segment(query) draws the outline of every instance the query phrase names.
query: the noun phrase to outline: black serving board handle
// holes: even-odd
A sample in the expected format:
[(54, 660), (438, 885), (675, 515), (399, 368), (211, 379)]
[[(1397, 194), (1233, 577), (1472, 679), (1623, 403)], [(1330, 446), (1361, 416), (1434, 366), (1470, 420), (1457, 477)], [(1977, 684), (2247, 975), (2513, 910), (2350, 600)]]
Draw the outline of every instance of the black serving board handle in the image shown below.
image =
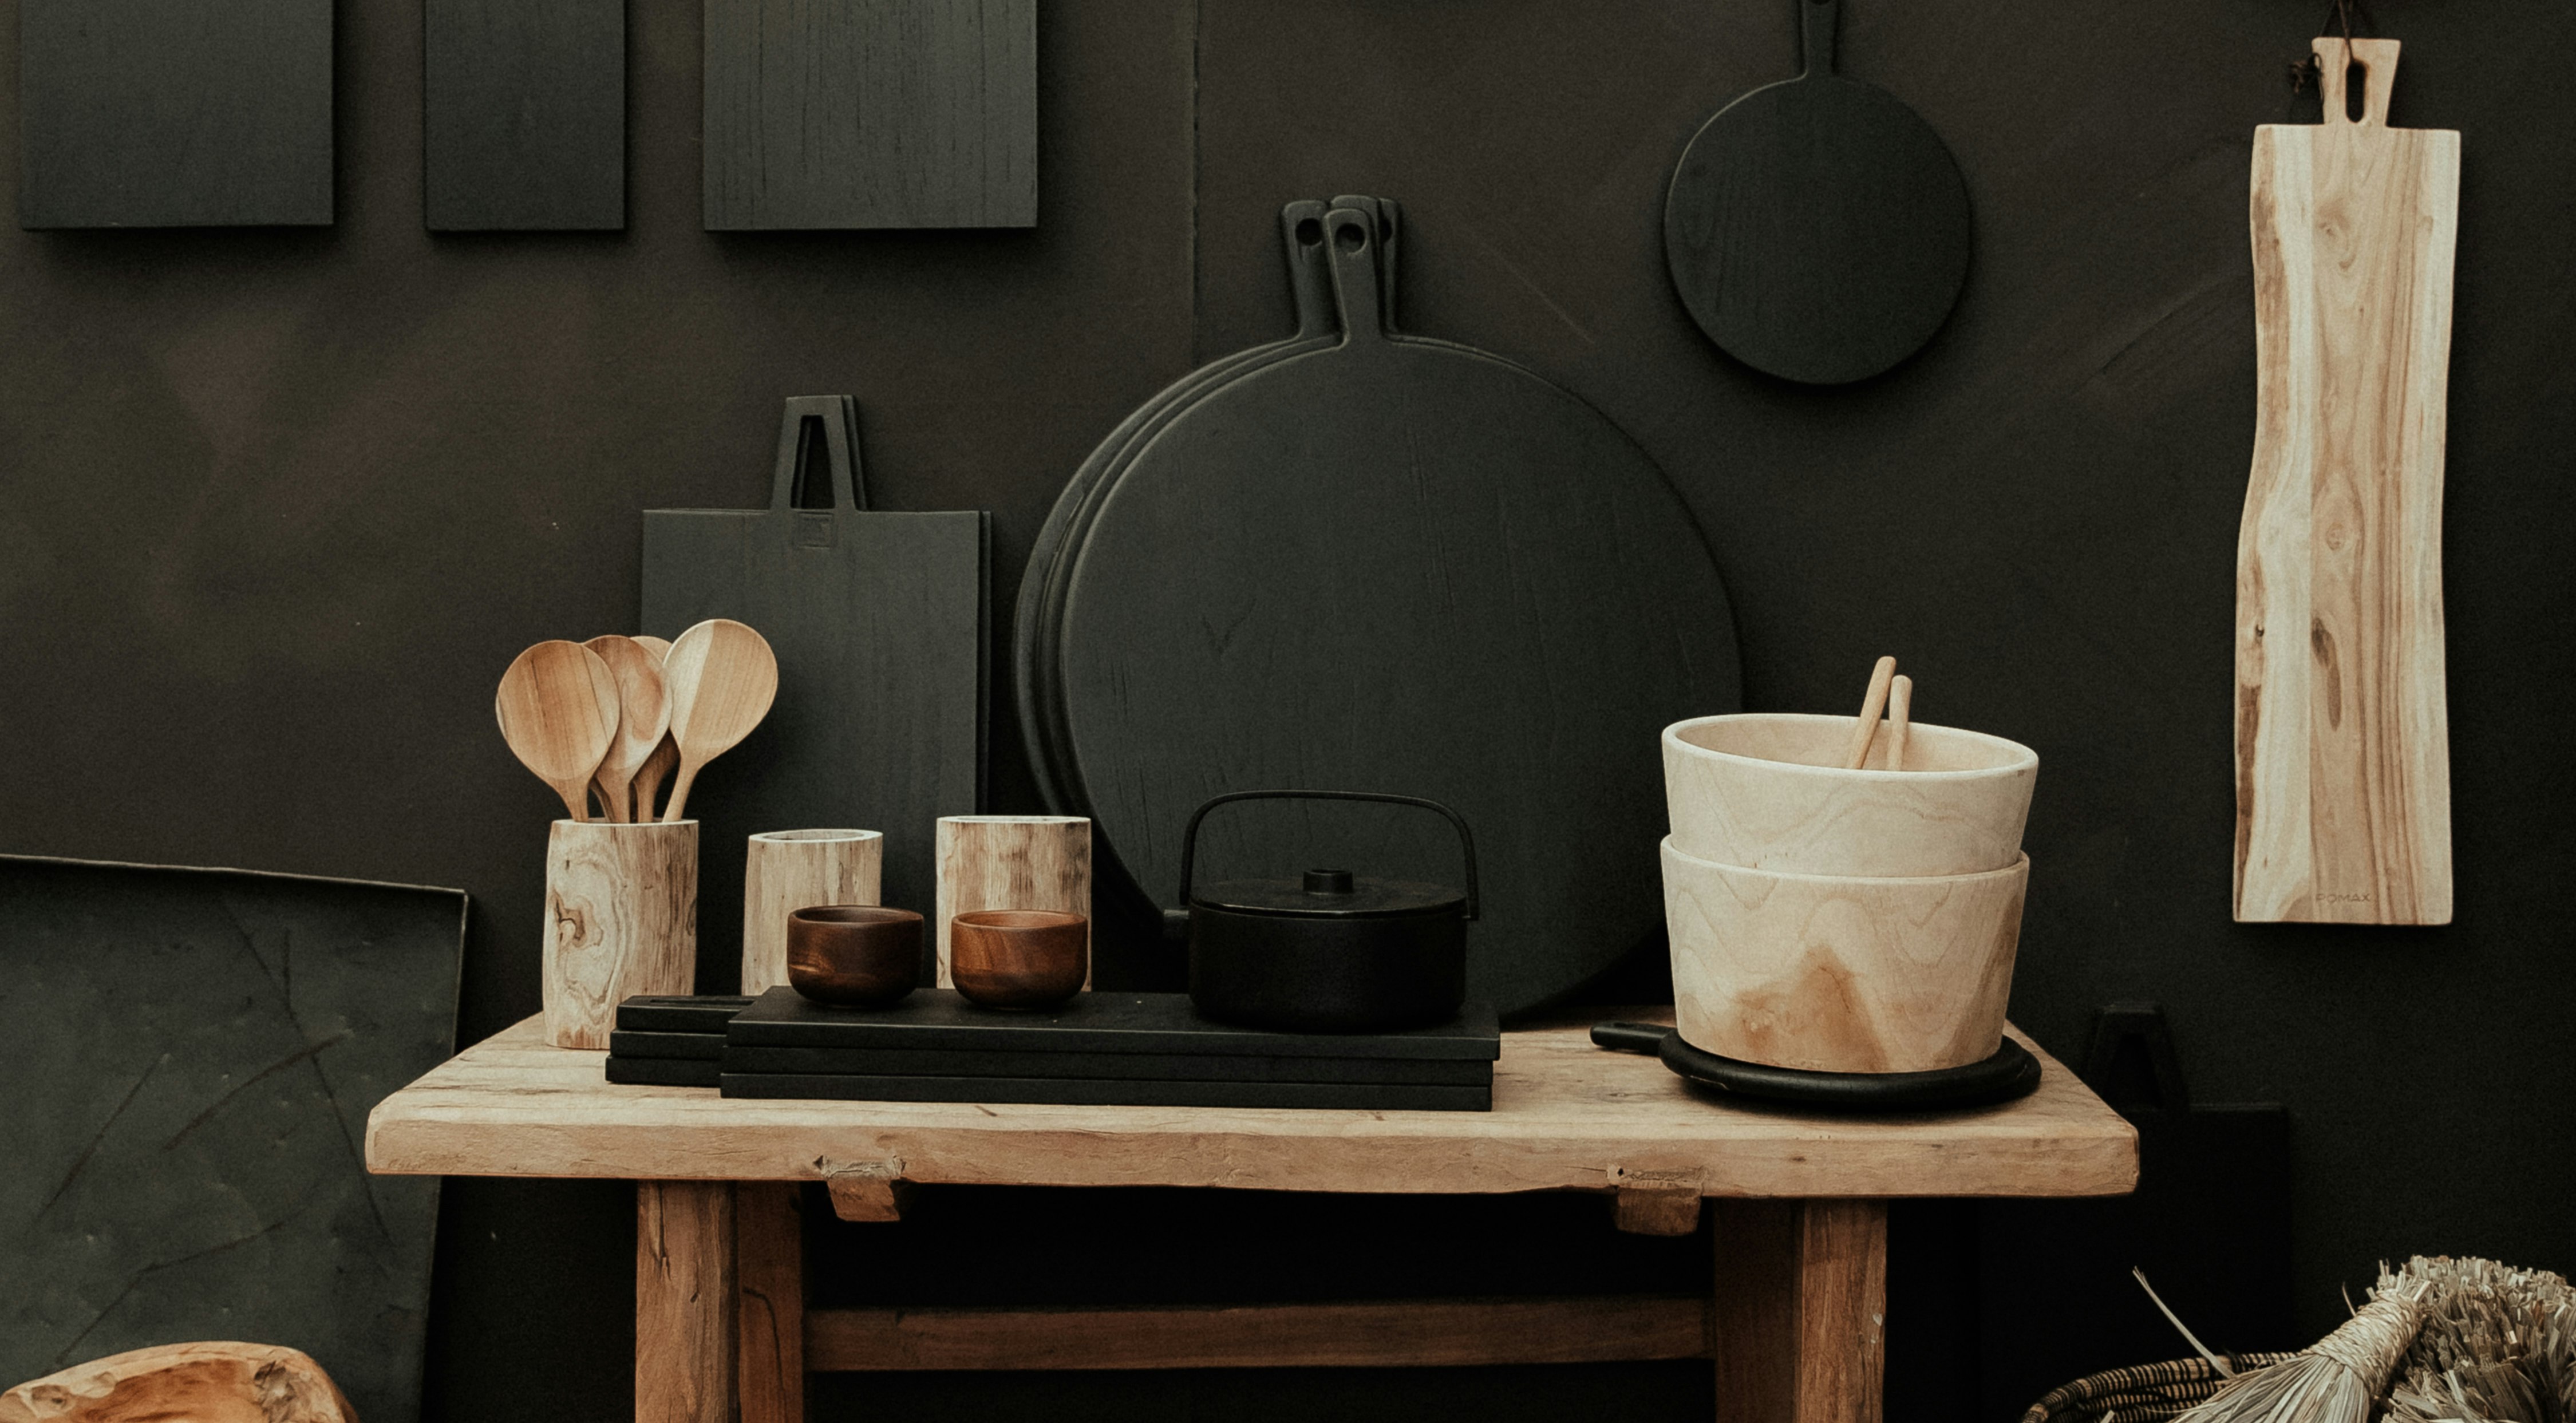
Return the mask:
[(1802, 23), (1802, 78), (1833, 75), (1836, 68), (1835, 42), (1838, 25), (1839, 0), (1804, 0), (1801, 5)]
[(1590, 1031), (1590, 1038), (1594, 1045), (1606, 1049), (1648, 1055), (1658, 1054), (1671, 1028), (1659, 1025), (1627, 1022), (1609, 1022), (1595, 1025)]

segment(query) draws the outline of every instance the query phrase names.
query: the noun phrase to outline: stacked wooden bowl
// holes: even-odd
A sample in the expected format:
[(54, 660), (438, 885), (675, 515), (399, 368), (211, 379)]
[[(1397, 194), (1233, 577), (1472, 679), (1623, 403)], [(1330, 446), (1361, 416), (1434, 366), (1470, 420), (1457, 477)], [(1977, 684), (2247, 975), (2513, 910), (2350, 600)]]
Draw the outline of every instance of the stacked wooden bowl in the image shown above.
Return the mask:
[(1879, 736), (1857, 770), (1842, 766), (1855, 734), (1851, 717), (1756, 712), (1694, 719), (1668, 726), (1662, 738), (1671, 828), (1661, 852), (1679, 1031), (1688, 1044), (1723, 1057), (1793, 1069), (1853, 1073), (1921, 1072), (1972, 1065), (1998, 1052), (2030, 865), (2019, 847), (2038, 765), (2035, 752), (2002, 738), (1941, 726), (1911, 726), (1900, 769), (1886, 765), (1888, 737)]

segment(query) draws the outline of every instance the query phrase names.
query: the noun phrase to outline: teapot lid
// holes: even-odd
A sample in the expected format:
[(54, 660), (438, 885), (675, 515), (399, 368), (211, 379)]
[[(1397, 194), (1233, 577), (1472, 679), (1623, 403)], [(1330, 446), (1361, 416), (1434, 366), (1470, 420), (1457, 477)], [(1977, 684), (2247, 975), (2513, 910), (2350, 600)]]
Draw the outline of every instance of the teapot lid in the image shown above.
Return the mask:
[(1300, 880), (1230, 880), (1201, 885), (1192, 896), (1190, 907), (1259, 915), (1338, 919), (1390, 918), (1463, 913), (1467, 901), (1464, 892), (1444, 885), (1357, 876), (1345, 869), (1308, 869)]

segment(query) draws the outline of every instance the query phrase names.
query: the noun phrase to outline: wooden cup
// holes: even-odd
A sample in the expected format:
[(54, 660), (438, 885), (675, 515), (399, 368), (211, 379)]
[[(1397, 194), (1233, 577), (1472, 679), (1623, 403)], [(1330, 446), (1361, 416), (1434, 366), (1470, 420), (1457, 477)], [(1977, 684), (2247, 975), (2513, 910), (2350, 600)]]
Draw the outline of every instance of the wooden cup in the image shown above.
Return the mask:
[(1059, 1004), (1081, 990), (1088, 968), (1089, 924), (1083, 916), (1063, 911), (987, 910), (957, 915), (951, 925), (952, 973), (956, 990), (970, 1001), (990, 1008), (1033, 1009)]
[(1686, 855), (1724, 864), (1791, 874), (1908, 877), (1980, 873), (2008, 869), (2018, 857), (2039, 761), (2031, 749), (2001, 738), (1955, 728), (1913, 724), (1902, 772), (1886, 768), (1888, 735), (1876, 737), (1862, 769), (1841, 769), (1855, 726), (1851, 716), (1752, 713), (1692, 719), (1666, 727), (1662, 739), (1672, 843)]
[[(1082, 915), (1087, 922), (1091, 913), (1091, 821), (1078, 817), (1020, 816), (942, 816), (936, 827), (937, 895), (935, 913), (938, 987), (955, 987), (951, 966), (953, 920), (960, 914), (985, 910), (1038, 910)], [(1089, 984), (1089, 938), (1086, 926), (1084, 986)]]
[(739, 992), (756, 997), (771, 987), (789, 983), (787, 929), (789, 915), (800, 908), (822, 905), (876, 905), (880, 903), (883, 835), (875, 830), (816, 829), (761, 832), (748, 837)]
[(2004, 869), (1964, 875), (1902, 878), (1792, 875), (1720, 864), (1683, 853), (1669, 837), (1661, 848), (1678, 1029), (1691, 1046), (1739, 1060), (1806, 1070), (1871, 1073), (1916, 1072), (1969, 1065), (1993, 1055), (2000, 1047), (2030, 862), (2020, 855)]
[(695, 988), (698, 822), (630, 824), (557, 820), (551, 828), (547, 860), (546, 925), (541, 988), (548, 1039), (556, 1047), (607, 1049), (618, 1003), (631, 995), (689, 995)]
[(922, 917), (915, 911), (874, 906), (836, 905), (799, 908), (788, 917), (788, 979), (795, 992), (817, 1003), (856, 1007), (886, 1006), (906, 997), (918, 984), (921, 969)]

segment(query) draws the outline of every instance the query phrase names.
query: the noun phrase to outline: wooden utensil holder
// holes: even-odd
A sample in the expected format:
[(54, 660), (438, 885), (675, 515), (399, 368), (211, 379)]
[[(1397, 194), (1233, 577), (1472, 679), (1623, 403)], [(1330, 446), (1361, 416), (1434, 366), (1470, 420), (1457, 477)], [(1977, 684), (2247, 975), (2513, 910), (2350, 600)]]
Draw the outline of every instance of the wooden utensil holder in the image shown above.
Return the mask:
[(557, 820), (549, 835), (542, 996), (548, 1039), (556, 1047), (607, 1049), (617, 1004), (628, 996), (688, 994), (695, 988), (699, 826), (697, 822), (630, 824)]
[(839, 905), (879, 905), (884, 841), (881, 832), (855, 829), (815, 829), (765, 832), (748, 836), (740, 992), (755, 996), (787, 982), (787, 917), (798, 909)]
[[(936, 830), (937, 892), (935, 927), (937, 984), (943, 988), (954, 987), (950, 964), (950, 923), (956, 914), (981, 910), (1051, 910), (1091, 916), (1091, 823), (1087, 818), (1035, 816), (952, 816), (939, 819)], [(1091, 977), (1087, 966), (1083, 984), (1088, 989)]]

